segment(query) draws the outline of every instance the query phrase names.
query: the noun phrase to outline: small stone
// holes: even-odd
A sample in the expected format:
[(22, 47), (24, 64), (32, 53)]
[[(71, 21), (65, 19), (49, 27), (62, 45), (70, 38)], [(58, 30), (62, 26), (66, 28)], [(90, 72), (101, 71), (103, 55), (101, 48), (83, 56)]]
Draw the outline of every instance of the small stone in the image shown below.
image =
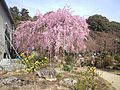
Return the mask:
[(24, 85), (34, 83), (32, 81), (26, 80), (21, 79), (14, 76), (9, 77), (0, 79), (0, 86), (6, 85), (15, 86), (23, 86)]
[(78, 81), (72, 78), (66, 77), (68, 78), (65, 78), (59, 82), (60, 84), (65, 85), (74, 86), (77, 82)]

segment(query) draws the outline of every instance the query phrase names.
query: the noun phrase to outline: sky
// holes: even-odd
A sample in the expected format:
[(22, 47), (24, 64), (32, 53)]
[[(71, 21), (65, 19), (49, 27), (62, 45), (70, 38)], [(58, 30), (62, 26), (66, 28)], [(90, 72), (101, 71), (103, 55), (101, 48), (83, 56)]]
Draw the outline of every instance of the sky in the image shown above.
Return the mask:
[(34, 16), (38, 10), (39, 11), (41, 12), (39, 13), (45, 14), (47, 12), (51, 11), (55, 11), (60, 8), (62, 9), (63, 8), (66, 6), (70, 7), (73, 15), (81, 15), (79, 16), (84, 17), (86, 18), (95, 14), (99, 14), (104, 16), (108, 18), (111, 21), (115, 21), (120, 22), (120, 0), (5, 0), (8, 6), (11, 7), (16, 6), (21, 10), (23, 8), (24, 8), (28, 9), (30, 16)]

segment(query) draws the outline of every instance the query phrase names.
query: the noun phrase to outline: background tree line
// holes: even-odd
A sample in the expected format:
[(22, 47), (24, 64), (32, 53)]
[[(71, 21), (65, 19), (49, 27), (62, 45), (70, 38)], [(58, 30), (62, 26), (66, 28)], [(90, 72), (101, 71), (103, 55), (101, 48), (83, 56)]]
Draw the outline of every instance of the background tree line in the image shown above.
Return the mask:
[(88, 25), (89, 23), (89, 29), (91, 30), (89, 39), (87, 44), (88, 48), (89, 49), (95, 51), (101, 51), (108, 52), (112, 54), (116, 54), (119, 53), (120, 55), (120, 23), (118, 22), (113, 21), (109, 21), (109, 19), (101, 15), (95, 14), (97, 15), (90, 16), (87, 20)]
[[(96, 15), (91, 16), (87, 19), (87, 23), (90, 25), (89, 28), (94, 31), (96, 31), (103, 32), (101, 31), (109, 32), (107, 31), (116, 32), (120, 32), (120, 23), (118, 22), (113, 21), (109, 21), (109, 19), (101, 15), (96, 14)], [(15, 5), (14, 7), (10, 7), (10, 11), (12, 15), (16, 25), (17, 22), (17, 24), (21, 21), (33, 20), (32, 19), (30, 15), (29, 16), (29, 11), (27, 9), (23, 8), (22, 8), (21, 12)]]
[(118, 22), (113, 21), (109, 21), (109, 19), (101, 15), (96, 14), (96, 15), (91, 16), (87, 19), (87, 23), (90, 25), (89, 28), (95, 31), (101, 31), (99, 32), (105, 31), (106, 32), (111, 31), (115, 32), (113, 31), (118, 32), (120, 32), (120, 23)]

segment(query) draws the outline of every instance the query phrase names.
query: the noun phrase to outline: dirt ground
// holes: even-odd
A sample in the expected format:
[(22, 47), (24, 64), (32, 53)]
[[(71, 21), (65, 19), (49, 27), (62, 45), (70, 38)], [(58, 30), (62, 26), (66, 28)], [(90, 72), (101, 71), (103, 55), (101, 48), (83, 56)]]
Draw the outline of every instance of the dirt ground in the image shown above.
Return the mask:
[[(16, 79), (18, 84), (16, 84), (16, 81), (12, 80), (13, 81), (9, 83), (11, 84), (5, 84), (1, 86), (0, 84), (0, 90), (73, 90), (69, 88), (64, 86), (65, 85), (61, 85), (60, 82), (62, 79), (62, 78), (67, 77), (69, 77), (75, 74), (76, 73), (66, 72), (63, 71), (59, 68), (56, 69), (57, 73), (62, 73), (63, 77), (56, 80), (57, 81), (51, 81), (53, 82), (48, 81), (43, 78), (40, 78), (35, 74), (30, 73), (32, 74), (26, 74), (26, 72), (16, 72), (12, 73), (14, 72), (5, 73), (2, 77), (1, 75), (0, 79), (4, 78), (3, 79), (7, 77), (12, 77), (10, 76), (14, 77), (16, 77), (19, 79)], [(99, 87), (97, 87), (101, 89), (95, 89), (98, 90), (113, 90), (115, 89), (110, 89), (110, 87), (108, 87), (104, 81), (105, 80), (99, 80), (98, 85), (99, 83)], [(80, 68), (79, 68), (75, 71), (78, 72), (82, 69)], [(20, 83), (18, 83), (18, 82), (20, 78)], [(103, 75), (106, 74), (105, 72)], [(120, 80), (119, 77), (118, 79)], [(116, 90), (118, 90), (117, 88)]]

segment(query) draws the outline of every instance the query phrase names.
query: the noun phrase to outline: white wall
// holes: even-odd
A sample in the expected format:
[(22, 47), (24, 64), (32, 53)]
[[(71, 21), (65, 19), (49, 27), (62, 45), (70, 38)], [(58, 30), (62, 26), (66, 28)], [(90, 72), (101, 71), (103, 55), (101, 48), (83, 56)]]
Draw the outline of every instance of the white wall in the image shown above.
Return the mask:
[(12, 25), (8, 16), (6, 12), (2, 6), (0, 2), (0, 60), (4, 59), (3, 58), (4, 53), (5, 51), (4, 47), (5, 43), (5, 39), (4, 34), (5, 30), (4, 26), (5, 28), (5, 23), (7, 23), (9, 28), (13, 29), (12, 28)]

